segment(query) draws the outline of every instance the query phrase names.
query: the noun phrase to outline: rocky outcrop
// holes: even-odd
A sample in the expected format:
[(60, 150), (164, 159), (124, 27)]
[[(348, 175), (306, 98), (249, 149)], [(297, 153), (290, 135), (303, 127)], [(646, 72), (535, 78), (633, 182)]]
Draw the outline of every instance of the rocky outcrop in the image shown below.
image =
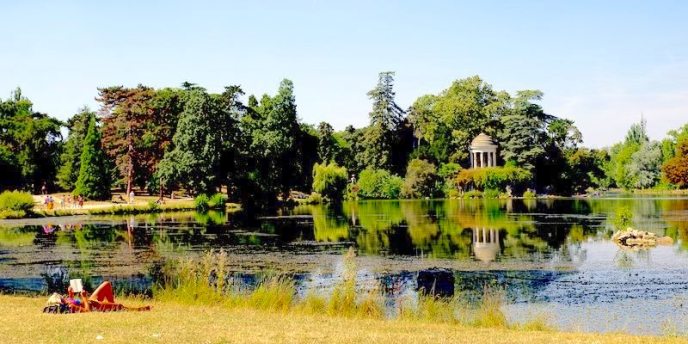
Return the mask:
[(673, 245), (673, 239), (669, 237), (659, 237), (654, 233), (633, 229), (629, 227), (624, 231), (618, 231), (614, 233), (611, 239), (614, 242), (618, 245), (625, 248), (633, 248), (642, 249), (654, 247), (658, 245)]

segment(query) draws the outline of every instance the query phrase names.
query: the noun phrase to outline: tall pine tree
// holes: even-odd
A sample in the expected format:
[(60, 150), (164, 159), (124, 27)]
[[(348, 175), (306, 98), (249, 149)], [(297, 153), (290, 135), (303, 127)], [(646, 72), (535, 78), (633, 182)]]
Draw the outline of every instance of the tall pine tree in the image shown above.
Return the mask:
[(110, 174), (108, 168), (108, 161), (101, 145), (101, 136), (96, 124), (95, 116), (90, 115), (87, 134), (85, 138), (81, 156), (79, 175), (75, 187), (74, 194), (83, 196), (89, 199), (98, 200), (110, 199), (111, 194), (111, 185)]

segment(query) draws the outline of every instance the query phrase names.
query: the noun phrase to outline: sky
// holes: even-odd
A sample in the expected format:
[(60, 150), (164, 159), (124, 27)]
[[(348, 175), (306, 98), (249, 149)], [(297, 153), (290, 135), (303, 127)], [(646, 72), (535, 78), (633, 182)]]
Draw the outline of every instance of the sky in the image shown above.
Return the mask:
[(605, 147), (623, 139), (629, 126), (644, 116), (651, 138), (659, 139), (688, 121), (688, 1), (399, 1), (46, 1), (0, 1), (0, 98), (6, 99), (17, 86), (34, 104), (34, 109), (65, 120), (85, 105), (98, 110), (97, 88), (118, 85), (130, 86), (177, 87), (187, 80), (219, 93), (224, 86), (238, 84), (249, 94), (274, 94), (283, 77), (294, 81), (299, 117), (306, 123), (330, 122), (337, 130), (351, 124), (357, 127), (367, 126), (371, 103), (365, 93), (374, 87), (379, 71), (396, 71), (397, 103), (405, 109), (420, 95), (442, 92), (455, 80), (478, 74), (496, 90), (540, 89), (545, 95), (541, 103), (547, 113), (575, 120), (588, 147)]

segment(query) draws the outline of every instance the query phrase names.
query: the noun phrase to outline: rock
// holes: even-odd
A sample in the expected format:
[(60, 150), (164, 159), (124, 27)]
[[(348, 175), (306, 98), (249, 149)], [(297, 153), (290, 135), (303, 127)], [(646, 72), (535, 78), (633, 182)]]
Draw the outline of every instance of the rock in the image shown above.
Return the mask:
[(453, 297), (455, 288), (454, 286), (455, 280), (454, 275), (452, 271), (446, 269), (434, 268), (426, 270), (422, 270), (418, 272), (417, 283), (417, 290), (424, 295), (431, 295), (441, 297)]
[(657, 245), (669, 246), (673, 245), (674, 242), (672, 238), (667, 236), (665, 236), (657, 239)]
[(660, 241), (662, 245), (673, 244), (672, 238), (664, 237), (658, 239), (656, 234), (649, 232), (636, 230), (629, 227), (624, 231), (618, 231), (613, 234), (611, 239), (618, 245), (625, 248), (629, 248), (640, 249), (653, 247), (659, 244)]

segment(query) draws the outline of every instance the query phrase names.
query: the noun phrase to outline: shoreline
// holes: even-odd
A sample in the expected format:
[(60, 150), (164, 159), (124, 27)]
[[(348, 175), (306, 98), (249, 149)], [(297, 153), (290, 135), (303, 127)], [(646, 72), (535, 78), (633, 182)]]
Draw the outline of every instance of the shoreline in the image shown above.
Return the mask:
[[(26, 324), (21, 326), (0, 326), (0, 337), (12, 343), (47, 342), (58, 343), (91, 342), (98, 339), (111, 343), (137, 343), (184, 342), (193, 343), (226, 342), (263, 343), (269, 342), (300, 343), (306, 342), (387, 343), (411, 342), (428, 343), (456, 342), (461, 343), (580, 343), (584, 342), (607, 343), (688, 343), (686, 337), (664, 336), (637, 336), (620, 333), (611, 334), (572, 332), (523, 328), (510, 329), (498, 327), (477, 327), (410, 319), (388, 320), (359, 317), (332, 316), (321, 314), (308, 314), (300, 312), (272, 310), (259, 310), (241, 307), (205, 306), (168, 301), (133, 299), (125, 298), (120, 301), (129, 306), (152, 305), (152, 310), (147, 312), (86, 313), (80, 314), (45, 314), (41, 312), (47, 297), (32, 297), (0, 295), (0, 308), (6, 324)], [(181, 318), (186, 319), (183, 326), (178, 326)]]

